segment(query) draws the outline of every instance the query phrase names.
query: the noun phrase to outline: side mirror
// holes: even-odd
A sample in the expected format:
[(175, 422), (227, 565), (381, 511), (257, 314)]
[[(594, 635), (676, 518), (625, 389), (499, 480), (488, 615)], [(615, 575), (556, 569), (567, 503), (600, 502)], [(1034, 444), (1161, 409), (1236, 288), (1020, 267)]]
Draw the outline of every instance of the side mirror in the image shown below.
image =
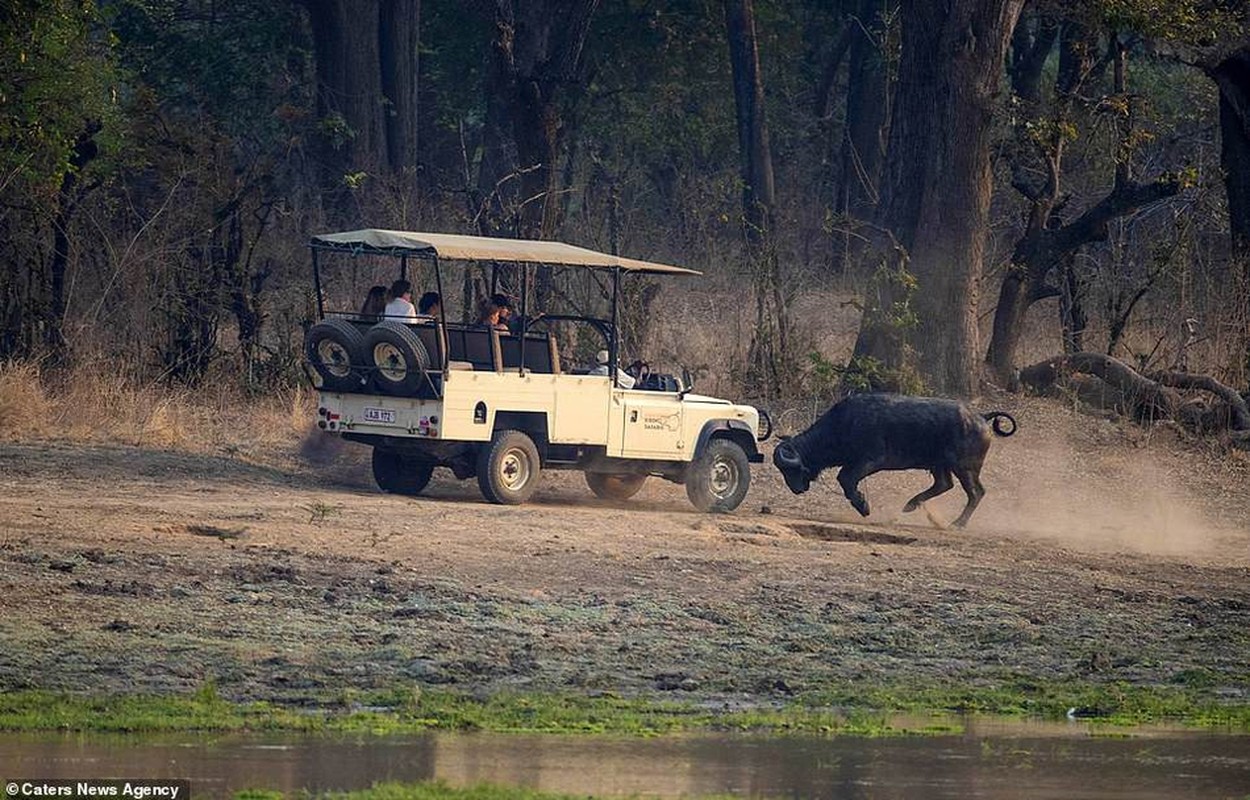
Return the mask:
[(687, 392), (693, 389), (693, 378), (690, 373), (689, 370), (683, 367), (682, 370), (682, 389)]

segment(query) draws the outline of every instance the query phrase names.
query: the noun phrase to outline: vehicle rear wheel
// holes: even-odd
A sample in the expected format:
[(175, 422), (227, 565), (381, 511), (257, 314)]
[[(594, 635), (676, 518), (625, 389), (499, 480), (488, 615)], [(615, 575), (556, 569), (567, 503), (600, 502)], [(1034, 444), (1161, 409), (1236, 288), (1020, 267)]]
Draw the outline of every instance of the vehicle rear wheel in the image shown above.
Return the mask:
[(639, 474), (615, 474), (592, 472), (585, 472), (585, 479), (588, 486), (596, 496), (603, 499), (623, 501), (629, 499), (638, 493), (646, 481), (647, 476)]
[(538, 451), (532, 439), (522, 431), (512, 430), (496, 431), (489, 444), (479, 450), (476, 470), (480, 489), (486, 500), (493, 503), (513, 505), (524, 503), (533, 493), (537, 486), (541, 468)]
[(419, 495), (427, 486), (432, 476), (433, 464), (404, 457), (396, 452), (374, 448), (372, 456), (372, 469), (376, 484), (385, 492), (411, 496)]
[(349, 322), (343, 319), (331, 318), (317, 323), (309, 329), (305, 339), (305, 354), (308, 361), (323, 380), (322, 389), (333, 392), (357, 391), (362, 387), (366, 348), (363, 334)]
[(373, 384), (379, 392), (394, 396), (414, 396), (422, 386), (430, 361), (428, 352), (417, 334), (401, 322), (386, 320), (371, 327), (364, 338), (364, 348), (367, 359), (374, 368)]
[(704, 512), (723, 513), (735, 510), (746, 496), (750, 485), (750, 474), (749, 461), (741, 446), (729, 439), (719, 438), (711, 440), (705, 449), (688, 467), (685, 485), (689, 499), (695, 507)]

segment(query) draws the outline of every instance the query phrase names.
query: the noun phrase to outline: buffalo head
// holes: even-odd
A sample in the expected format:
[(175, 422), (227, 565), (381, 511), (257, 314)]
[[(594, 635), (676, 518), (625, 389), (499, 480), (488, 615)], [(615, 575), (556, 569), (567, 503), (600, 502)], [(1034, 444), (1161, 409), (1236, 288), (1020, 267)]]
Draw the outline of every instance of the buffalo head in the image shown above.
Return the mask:
[(790, 490), (796, 494), (802, 494), (810, 488), (812, 476), (797, 449), (788, 441), (782, 441), (774, 451), (774, 464), (782, 474)]

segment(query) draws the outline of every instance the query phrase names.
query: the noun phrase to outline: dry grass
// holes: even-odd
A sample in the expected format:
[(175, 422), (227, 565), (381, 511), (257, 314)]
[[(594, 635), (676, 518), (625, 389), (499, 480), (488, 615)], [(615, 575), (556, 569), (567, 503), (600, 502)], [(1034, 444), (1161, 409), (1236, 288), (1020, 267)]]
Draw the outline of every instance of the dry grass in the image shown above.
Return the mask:
[(34, 363), (9, 361), (0, 364), (0, 439), (9, 440), (35, 435), (39, 436), (45, 433), (54, 403), (48, 396), (43, 386), (38, 366)]
[(97, 442), (271, 459), (293, 455), (312, 420), (315, 398), (311, 390), (299, 388), (261, 398), (247, 397), (235, 390), (221, 388), (223, 382), (214, 382), (200, 390), (175, 389), (163, 384), (142, 384), (99, 367), (85, 366), (51, 377), (30, 361), (0, 364), (0, 440), (47, 439), (80, 442)]

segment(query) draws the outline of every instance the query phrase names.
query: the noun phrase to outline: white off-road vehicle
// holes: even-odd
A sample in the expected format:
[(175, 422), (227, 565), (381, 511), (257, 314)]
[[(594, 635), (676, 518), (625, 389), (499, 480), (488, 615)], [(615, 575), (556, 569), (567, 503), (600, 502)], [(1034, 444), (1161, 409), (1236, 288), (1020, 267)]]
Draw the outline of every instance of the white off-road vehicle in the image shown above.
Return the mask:
[[(459, 479), (476, 478), (487, 501), (519, 505), (533, 494), (543, 469), (581, 469), (591, 490), (599, 497), (622, 501), (636, 494), (650, 475), (685, 485), (690, 501), (702, 511), (730, 512), (742, 502), (750, 486), (750, 464), (763, 461), (756, 444), (770, 434), (768, 418), (754, 407), (692, 393), (690, 378), (639, 372), (631, 389), (621, 373), (596, 374), (563, 365), (552, 328), (557, 324), (589, 325), (601, 338), (612, 365), (618, 364), (620, 299), (623, 274), (698, 275), (694, 270), (624, 258), (560, 243), (369, 229), (316, 236), (310, 242), (319, 320), (306, 334), (305, 351), (320, 392), (317, 424), (328, 433), (372, 446), (372, 474), (382, 490), (409, 495), (421, 494), (436, 467), (447, 467)], [(461, 260), (483, 277), (489, 265), (492, 287), (505, 269), (519, 285), (520, 329), (507, 331), (473, 323), (469, 308), (460, 308), (461, 321), (451, 321), (444, 302), (433, 317), (401, 318), (326, 310), (327, 304), (350, 308), (364, 298), (361, 262), (375, 262), (385, 256), (390, 275), (408, 279), (410, 259), (433, 274), (433, 288), (445, 299), (441, 262)], [(610, 298), (611, 318), (566, 314), (527, 315), (534, 266), (587, 271)], [(329, 253), (351, 256), (352, 294), (336, 298), (323, 287), (321, 260)], [(458, 298), (470, 296), (471, 281), (456, 284)]]

